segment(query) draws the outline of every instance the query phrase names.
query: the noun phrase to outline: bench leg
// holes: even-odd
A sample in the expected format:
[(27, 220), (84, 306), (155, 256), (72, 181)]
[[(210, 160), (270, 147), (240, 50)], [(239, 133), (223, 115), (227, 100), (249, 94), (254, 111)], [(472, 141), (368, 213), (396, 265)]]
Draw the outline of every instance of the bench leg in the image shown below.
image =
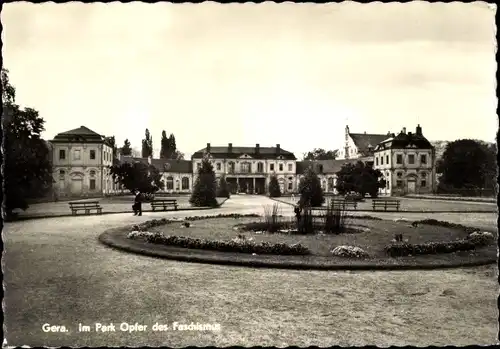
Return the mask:
[(175, 210), (176, 212), (178, 208), (176, 204), (175, 206)]
[(85, 214), (88, 215), (90, 214), (90, 210), (85, 210)]

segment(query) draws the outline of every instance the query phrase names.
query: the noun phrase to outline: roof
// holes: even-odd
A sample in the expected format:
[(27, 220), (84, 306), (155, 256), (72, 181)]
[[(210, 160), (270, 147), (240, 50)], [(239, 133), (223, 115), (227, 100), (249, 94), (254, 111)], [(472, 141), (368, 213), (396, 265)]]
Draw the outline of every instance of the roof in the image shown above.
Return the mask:
[(358, 153), (364, 155), (368, 155), (372, 153), (369, 149), (370, 147), (373, 149), (380, 143), (391, 136), (387, 134), (370, 134), (362, 133), (364, 134), (354, 133), (349, 133), (351, 138), (358, 149)]
[(155, 166), (160, 172), (165, 172), (186, 173), (192, 173), (192, 162), (188, 160), (164, 159), (152, 159), (151, 164)]
[[(259, 153), (256, 152), (256, 147), (232, 147), (231, 153), (228, 146), (210, 146), (210, 155), (214, 158), (237, 158), (245, 154), (246, 154), (256, 159), (275, 159), (278, 155), (277, 151), (278, 147), (259, 147)], [(281, 148), (279, 150), (279, 155), (284, 157), (284, 159), (289, 160), (296, 160), (296, 156), (292, 153)], [(204, 149), (199, 150), (192, 155), (192, 159), (202, 158), (204, 154), (207, 150), (207, 148), (202, 148)]]
[(84, 126), (80, 126), (79, 128), (74, 129), (57, 134), (52, 141), (53, 142), (103, 142), (105, 137), (88, 128)]
[[(316, 173), (333, 174), (337, 172), (341, 169), (344, 164), (349, 163), (356, 163), (362, 159), (347, 159), (343, 160), (324, 160), (302, 161), (296, 161), (296, 174), (303, 174), (307, 168), (312, 166)], [(320, 166), (324, 167), (320, 172)]]
[(150, 163), (148, 161), (148, 158), (138, 157), (127, 156), (121, 155), (119, 161), (122, 163), (130, 163), (141, 162), (146, 164)]
[[(405, 133), (401, 132), (391, 140), (387, 140), (380, 145), (385, 149), (397, 149), (406, 148), (409, 146), (413, 146), (418, 149), (433, 149), (433, 145), (421, 134), (411, 133)], [(389, 143), (390, 141), (390, 145), (384, 146), (385, 144)]]

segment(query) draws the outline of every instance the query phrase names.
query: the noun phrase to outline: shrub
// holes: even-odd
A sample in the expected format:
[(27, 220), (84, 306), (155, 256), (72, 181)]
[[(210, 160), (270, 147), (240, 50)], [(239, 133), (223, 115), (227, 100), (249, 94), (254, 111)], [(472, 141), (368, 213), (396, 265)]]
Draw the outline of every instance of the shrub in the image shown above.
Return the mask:
[(415, 226), (416, 226), (420, 224), (429, 225), (439, 226), (451, 228), (463, 229), (465, 232), (470, 233), (480, 230), (477, 228), (475, 228), (462, 225), (461, 224), (444, 221), (440, 221), (435, 219), (423, 219), (425, 220), (421, 220), (415, 221), (411, 224)]
[(214, 170), (207, 153), (203, 159), (201, 163), (201, 167), (198, 169), (198, 173), (190, 200), (191, 205), (195, 207), (215, 207), (219, 205), (216, 199), (216, 189), (217, 185)]
[(300, 207), (307, 206), (318, 207), (322, 205), (325, 201), (320, 181), (317, 175), (312, 168), (307, 168), (304, 174), (304, 176), (300, 181), (298, 190), (300, 194), (299, 205)]
[(397, 243), (386, 246), (385, 249), (386, 253), (392, 257), (396, 257), (414, 255), (436, 254), (441, 253), (449, 253), (461, 251), (468, 251), (485, 246), (491, 243), (493, 239), (493, 235), (490, 232), (490, 235), (486, 234), (478, 234), (474, 236), (471, 234), (468, 238), (449, 242), (432, 242), (421, 244)]
[(365, 258), (369, 257), (368, 253), (359, 247), (353, 246), (339, 246), (334, 248), (331, 252), (334, 256), (344, 257), (351, 258)]
[(264, 214), (265, 230), (272, 233), (275, 232), (280, 229), (281, 225), (280, 226), (279, 203), (275, 203), (271, 206), (273, 207), (265, 206), (264, 209)]
[(280, 197), (281, 195), (281, 190), (279, 185), (278, 180), (276, 175), (272, 175), (270, 179), (269, 188), (269, 196), (272, 197)]
[(224, 175), (220, 178), (217, 189), (217, 197), (231, 198), (230, 197), (230, 193), (228, 184)]
[(155, 234), (152, 234), (147, 237), (147, 241), (151, 243), (167, 245), (186, 248), (213, 250), (224, 252), (267, 254), (296, 255), (306, 255), (311, 253), (308, 248), (300, 244), (296, 244), (288, 245), (283, 243), (271, 244), (267, 242), (263, 242), (258, 244), (246, 239), (234, 239), (230, 241), (215, 241), (195, 238), (176, 236), (168, 236), (159, 233)]
[(338, 234), (345, 231), (346, 220), (347, 216), (345, 208), (339, 207), (334, 207), (331, 202), (326, 208), (324, 219), (324, 229), (325, 233), (334, 233)]

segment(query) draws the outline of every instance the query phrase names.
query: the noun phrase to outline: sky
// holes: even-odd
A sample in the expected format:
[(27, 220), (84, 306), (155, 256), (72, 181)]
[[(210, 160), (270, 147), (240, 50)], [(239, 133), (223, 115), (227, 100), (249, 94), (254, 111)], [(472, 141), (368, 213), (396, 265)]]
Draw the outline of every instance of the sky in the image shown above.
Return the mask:
[(106, 136), (115, 135), (119, 147), (127, 137), (138, 150), (146, 128), (152, 132), (154, 148), (158, 157), (162, 129), (175, 135), (178, 149), (188, 156), (209, 144), (213, 145), (268, 146), (280, 145), (298, 156), (314, 148), (337, 149), (342, 145), (346, 123), (353, 133), (397, 133), (404, 127), (411, 132), (419, 122), (428, 140), (450, 140), (472, 138), (494, 141), (497, 129), (495, 6), (484, 2), (466, 3), (363, 3), (348, 2), (324, 4), (265, 3), (261, 4), (221, 4), (210, 2), (195, 4), (94, 3), (34, 4), (21, 2), (4, 4), (1, 15), (4, 65), (16, 90), (16, 102), (22, 106), (35, 108), (46, 121), (44, 139), (52, 139), (57, 133), (84, 126)]

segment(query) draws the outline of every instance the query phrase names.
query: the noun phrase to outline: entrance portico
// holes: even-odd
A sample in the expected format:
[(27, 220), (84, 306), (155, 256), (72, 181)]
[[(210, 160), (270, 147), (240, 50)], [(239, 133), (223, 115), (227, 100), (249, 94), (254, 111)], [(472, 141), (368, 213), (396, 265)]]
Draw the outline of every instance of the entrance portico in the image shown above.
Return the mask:
[(261, 194), (265, 194), (265, 177), (243, 177), (237, 176), (239, 177), (227, 177), (226, 179), (229, 185), (230, 190), (233, 194), (236, 193)]

